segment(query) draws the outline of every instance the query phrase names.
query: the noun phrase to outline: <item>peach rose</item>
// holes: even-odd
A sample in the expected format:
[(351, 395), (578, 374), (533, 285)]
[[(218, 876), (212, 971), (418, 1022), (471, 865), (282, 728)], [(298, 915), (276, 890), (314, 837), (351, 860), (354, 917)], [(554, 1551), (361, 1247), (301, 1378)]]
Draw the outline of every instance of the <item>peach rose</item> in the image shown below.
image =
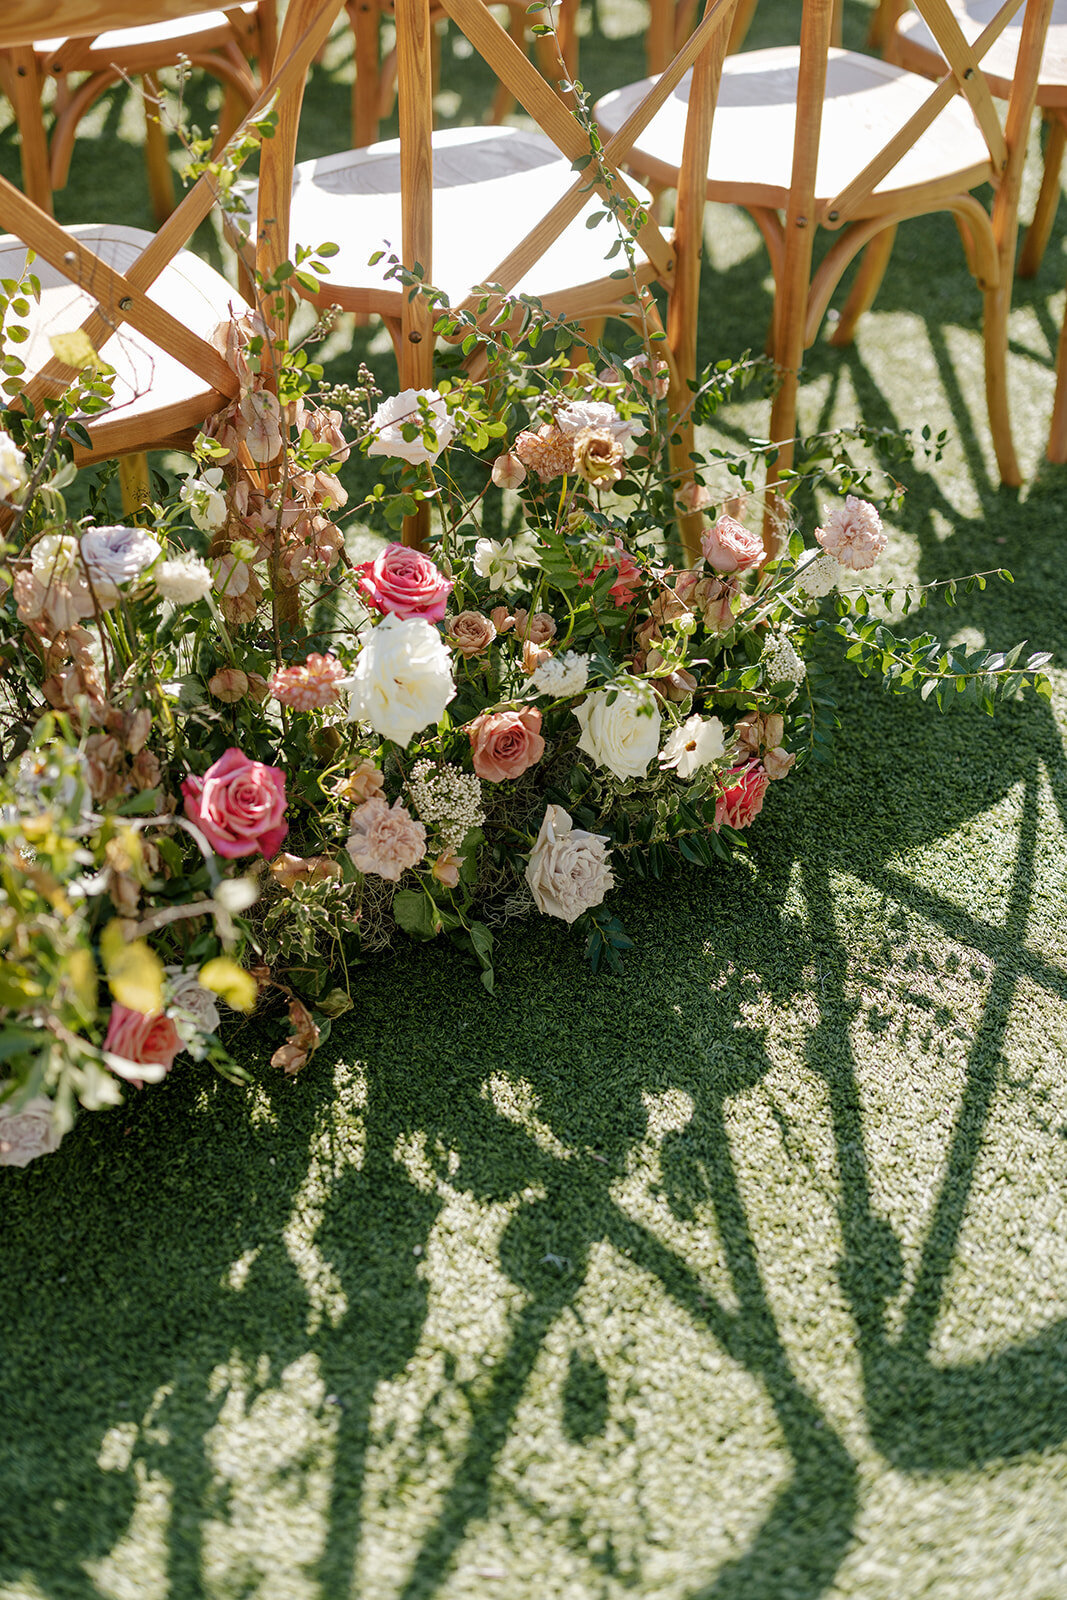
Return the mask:
[(495, 783), (515, 779), (541, 759), (545, 747), (540, 732), (542, 717), (538, 708), (526, 707), (521, 709), (481, 714), (467, 729), (471, 742), (474, 771), (482, 779)]
[(449, 621), (446, 637), (448, 643), (467, 660), (488, 650), (497, 634), (497, 629), (492, 621), (476, 611), (467, 610), (460, 613)]
[(716, 571), (723, 573), (744, 572), (760, 564), (766, 556), (762, 539), (748, 530), (734, 518), (723, 512), (711, 528), (706, 530), (702, 536), (701, 543), (705, 558)]
[[(172, 1067), (174, 1057), (184, 1047), (173, 1020), (162, 1012), (140, 1013), (114, 1001), (104, 1042), (104, 1051), (116, 1059), (108, 1063), (113, 1069), (139, 1086), (142, 1081), (160, 1081)], [(139, 1076), (124, 1070), (124, 1065), (130, 1064), (145, 1069)]]

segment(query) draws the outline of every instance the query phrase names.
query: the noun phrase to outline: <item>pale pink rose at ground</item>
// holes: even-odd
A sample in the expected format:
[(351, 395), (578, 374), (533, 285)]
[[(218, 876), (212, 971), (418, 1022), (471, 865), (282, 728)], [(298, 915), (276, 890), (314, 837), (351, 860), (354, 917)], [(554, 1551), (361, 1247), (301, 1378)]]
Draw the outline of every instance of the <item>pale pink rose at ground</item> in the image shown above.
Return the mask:
[(595, 564), (589, 576), (584, 576), (579, 580), (583, 586), (590, 586), (601, 573), (612, 569), (616, 569), (616, 577), (609, 590), (616, 608), (623, 609), (631, 605), (640, 590), (643, 580), (641, 569), (624, 547), (620, 539), (616, 538), (616, 555), (603, 557)]
[(836, 506), (824, 526), (816, 530), (815, 537), (822, 547), (844, 567), (856, 571), (871, 567), (886, 548), (887, 540), (876, 507), (850, 494), (842, 505)]
[(717, 800), (714, 828), (718, 829), (724, 824), (739, 830), (749, 827), (760, 812), (769, 781), (767, 773), (759, 761), (753, 761), (743, 767), (724, 774), (724, 781), (735, 780)]
[(287, 835), (285, 777), (283, 770), (250, 759), (233, 746), (200, 777), (190, 776), (181, 785), (187, 817), (202, 830), (212, 848), (221, 856), (231, 859), (259, 852), (269, 858), (276, 854)]
[(357, 869), (364, 874), (374, 874), (393, 882), (398, 881), (405, 870), (415, 867), (424, 857), (426, 846), (426, 830), (422, 823), (415, 820), (398, 799), (391, 808), (381, 797), (368, 800), (355, 811), (352, 818), (352, 832), (347, 842), (348, 853)]
[(331, 654), (312, 653), (303, 664), (276, 669), (268, 683), (269, 692), (281, 703), (300, 711), (325, 708), (340, 702), (339, 683), (346, 677), (345, 669), (337, 658)]
[(702, 535), (701, 544), (705, 558), (716, 571), (722, 573), (744, 572), (760, 564), (764, 559), (765, 551), (762, 539), (726, 513), (720, 515), (715, 524)]
[(317, 883), (329, 879), (336, 880), (343, 876), (341, 865), (331, 858), (323, 855), (307, 858), (299, 857), (283, 851), (270, 864), (270, 873), (283, 888), (290, 889), (298, 882)]
[(558, 917), (571, 924), (586, 910), (601, 903), (615, 883), (609, 862), (608, 838), (574, 827), (572, 818), (560, 805), (549, 804), (527, 865), (525, 876), (538, 908), (543, 914)]
[(431, 867), (431, 875), (446, 888), (453, 889), (458, 886), (460, 878), (461, 859), (454, 850), (449, 849), (434, 861)]
[(545, 746), (540, 731), (542, 720), (541, 712), (535, 706), (521, 709), (482, 714), (468, 727), (475, 773), (484, 780), (497, 783), (517, 778), (542, 758)]
[(449, 621), (446, 633), (446, 640), (456, 651), (466, 659), (482, 654), (489, 648), (496, 636), (497, 630), (493, 622), (478, 612), (468, 610), (460, 613)]
[[(0, 1107), (0, 1166), (24, 1167), (39, 1156), (54, 1152), (61, 1140), (53, 1116), (53, 1101), (46, 1095), (37, 1095), (28, 1101), (18, 1110), (13, 1110), (9, 1102)], [(0, 433), (0, 442), (6, 437)]]
[(359, 589), (365, 602), (381, 613), (394, 615), (401, 619), (420, 618), (435, 624), (443, 619), (452, 584), (426, 555), (403, 544), (393, 543), (371, 562), (364, 563), (360, 568)]
[[(149, 1081), (158, 1081), (171, 1069), (175, 1056), (184, 1046), (172, 1019), (161, 1012), (139, 1013), (114, 1001), (103, 1046), (104, 1051), (126, 1063), (148, 1069), (140, 1077)], [(125, 1072), (118, 1064), (110, 1063), (115, 1071), (135, 1082), (140, 1080), (132, 1073)]]

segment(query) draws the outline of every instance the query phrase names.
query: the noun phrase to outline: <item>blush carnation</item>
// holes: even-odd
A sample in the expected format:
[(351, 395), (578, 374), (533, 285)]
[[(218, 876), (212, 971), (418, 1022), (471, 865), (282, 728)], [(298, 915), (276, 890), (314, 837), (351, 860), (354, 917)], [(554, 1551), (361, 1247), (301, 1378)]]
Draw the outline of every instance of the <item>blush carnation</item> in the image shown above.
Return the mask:
[(295, 710), (305, 711), (324, 708), (338, 703), (340, 696), (338, 686), (345, 677), (345, 669), (333, 654), (312, 653), (302, 665), (276, 669), (269, 681), (269, 692), (281, 703)]
[(181, 783), (186, 815), (203, 832), (212, 848), (221, 856), (231, 859), (259, 852), (269, 858), (276, 854), (287, 835), (285, 775), (281, 769), (252, 760), (232, 746), (201, 778), (193, 776)]
[(497, 783), (517, 778), (543, 757), (545, 746), (540, 733), (542, 714), (537, 708), (527, 707), (522, 709), (482, 714), (467, 728), (471, 743), (474, 771), (482, 780)]
[(392, 543), (374, 559), (360, 566), (359, 589), (365, 602), (380, 613), (394, 615), (404, 620), (418, 616), (433, 624), (444, 618), (448, 596), (453, 585), (424, 553), (398, 543)]
[(819, 544), (843, 566), (855, 571), (866, 569), (873, 565), (886, 548), (887, 540), (876, 507), (850, 494), (843, 505), (836, 506), (824, 526), (816, 530), (815, 537)]
[(724, 824), (738, 830), (749, 827), (761, 810), (769, 780), (767, 772), (759, 761), (752, 761), (743, 767), (733, 769), (724, 775), (725, 780), (735, 780), (717, 799), (714, 826), (716, 830)]
[(351, 835), (347, 843), (348, 854), (359, 871), (365, 874), (371, 873), (393, 882), (398, 881), (404, 871), (415, 866), (423, 859), (426, 849), (426, 830), (422, 823), (415, 820), (398, 799), (391, 808), (383, 798), (368, 799), (353, 814)]

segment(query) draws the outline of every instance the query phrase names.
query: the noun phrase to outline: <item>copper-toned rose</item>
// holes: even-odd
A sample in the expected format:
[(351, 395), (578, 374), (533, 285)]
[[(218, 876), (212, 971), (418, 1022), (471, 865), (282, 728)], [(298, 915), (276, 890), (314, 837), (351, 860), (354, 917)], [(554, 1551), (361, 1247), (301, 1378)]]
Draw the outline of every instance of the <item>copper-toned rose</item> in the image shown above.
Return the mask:
[(496, 783), (516, 778), (540, 760), (544, 753), (544, 741), (540, 734), (542, 713), (534, 706), (494, 713), (484, 713), (468, 726), (468, 732), (471, 742), (474, 771), (481, 779)]
[(603, 490), (609, 489), (622, 478), (625, 455), (622, 444), (607, 431), (595, 428), (581, 428), (572, 438), (575, 470), (582, 479), (596, 489)]
[(497, 630), (492, 620), (475, 611), (466, 610), (449, 620), (446, 638), (449, 644), (466, 659), (482, 654), (489, 648), (497, 634)]

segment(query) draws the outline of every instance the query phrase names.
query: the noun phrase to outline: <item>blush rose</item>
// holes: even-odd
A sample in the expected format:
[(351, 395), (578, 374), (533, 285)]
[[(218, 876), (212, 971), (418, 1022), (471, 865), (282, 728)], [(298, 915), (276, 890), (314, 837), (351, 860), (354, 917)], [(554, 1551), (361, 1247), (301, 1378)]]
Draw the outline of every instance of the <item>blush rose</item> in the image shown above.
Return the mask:
[(468, 728), (471, 743), (474, 771), (481, 779), (496, 783), (516, 778), (542, 759), (545, 747), (540, 731), (542, 714), (536, 707), (480, 715)]
[(764, 545), (759, 536), (752, 533), (733, 517), (723, 512), (711, 528), (705, 531), (700, 541), (706, 561), (717, 571), (723, 573), (744, 572), (760, 564), (765, 556)]
[(229, 859), (257, 853), (273, 858), (287, 835), (285, 774), (281, 769), (252, 760), (233, 746), (200, 777), (191, 776), (181, 784), (187, 818), (202, 830), (215, 852)]
[(363, 564), (360, 569), (359, 587), (364, 600), (377, 611), (404, 619), (418, 617), (435, 624), (444, 617), (449, 594), (453, 585), (423, 553), (398, 543), (392, 543), (372, 561)]

